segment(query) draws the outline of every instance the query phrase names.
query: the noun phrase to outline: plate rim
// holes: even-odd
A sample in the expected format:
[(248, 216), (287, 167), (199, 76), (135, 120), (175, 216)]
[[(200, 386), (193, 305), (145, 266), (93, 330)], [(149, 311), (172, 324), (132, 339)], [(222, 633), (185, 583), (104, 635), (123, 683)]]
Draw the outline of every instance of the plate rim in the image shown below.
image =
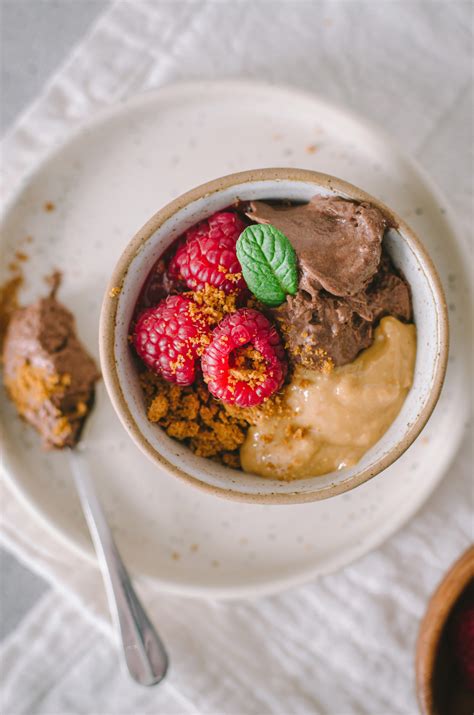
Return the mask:
[[(84, 134), (120, 115), (124, 116), (145, 105), (171, 98), (176, 94), (189, 92), (229, 90), (231, 86), (249, 92), (286, 93), (296, 98), (322, 106), (361, 127), (381, 140), (409, 166), (433, 197), (445, 210), (444, 218), (454, 241), (462, 257), (467, 258), (469, 254), (467, 242), (459, 228), (453, 211), (443, 192), (424, 168), (412, 156), (408, 155), (395, 139), (376, 124), (355, 112), (325, 99), (316, 93), (284, 85), (243, 79), (229, 80), (208, 80), (177, 82), (145, 91), (96, 111), (66, 134), (57, 144), (40, 156), (31, 169), (23, 175), (6, 202), (1, 213), (0, 224), (3, 224), (12, 209), (20, 199), (25, 190), (48, 165), (54, 163), (69, 146), (82, 138)], [(257, 584), (227, 587), (184, 585), (182, 581), (137, 574), (146, 582), (155, 584), (165, 593), (189, 597), (224, 599), (259, 597), (278, 593), (307, 583), (318, 576), (326, 575), (341, 570), (382, 545), (389, 537), (401, 529), (418, 511), (443, 478), (456, 455), (467, 431), (463, 428), (440, 464), (436, 477), (427, 483), (404, 513), (388, 520), (364, 543), (345, 550), (342, 557), (332, 556), (330, 567), (320, 565), (301, 569), (295, 574), (286, 577), (270, 579)], [(0, 472), (15, 495), (26, 508), (57, 540), (98, 571), (98, 564), (90, 541), (87, 546), (81, 544), (47, 516), (15, 476), (15, 469), (4, 454), (0, 466)], [(2, 429), (0, 433), (0, 443), (7, 443)], [(471, 282), (464, 280), (469, 292)], [(470, 410), (466, 402), (466, 416)], [(276, 509), (285, 506), (274, 505)]]

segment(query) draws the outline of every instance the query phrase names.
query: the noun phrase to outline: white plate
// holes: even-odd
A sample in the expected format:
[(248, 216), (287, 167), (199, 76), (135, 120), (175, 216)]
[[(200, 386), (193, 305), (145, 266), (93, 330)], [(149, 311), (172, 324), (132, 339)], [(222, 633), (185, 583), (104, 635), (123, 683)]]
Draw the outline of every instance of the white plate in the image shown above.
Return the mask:
[[(9, 209), (3, 223), (1, 253), (8, 258), (20, 247), (28, 252), (26, 301), (45, 292), (42, 278), (56, 266), (65, 273), (60, 297), (76, 316), (80, 335), (97, 358), (97, 334), (100, 304), (108, 275), (127, 241), (158, 207), (199, 183), (234, 171), (267, 166), (292, 166), (315, 169), (345, 178), (390, 204), (421, 235), (441, 273), (450, 306), (452, 345), (448, 377), (439, 405), (421, 437), (400, 460), (383, 474), (351, 492), (322, 502), (292, 506), (260, 506), (229, 502), (203, 493), (160, 472), (134, 447), (116, 418), (101, 384), (96, 407), (87, 431), (85, 452), (124, 557), (134, 572), (152, 578), (166, 590), (188, 595), (239, 596), (272, 592), (344, 566), (381, 543), (413, 515), (439, 481), (459, 443), (467, 413), (467, 356), (462, 319), (467, 320), (461, 249), (438, 196), (424, 175), (379, 131), (315, 97), (286, 89), (241, 82), (179, 84), (139, 97), (104, 114), (76, 134), (31, 177)], [(49, 528), (87, 558), (92, 558), (91, 546), (75, 493), (66, 454), (40, 452), (36, 435), (16, 418), (11, 405), (3, 411), (5, 470), (21, 496)], [(50, 200), (57, 209), (47, 213), (42, 206)], [(26, 235), (34, 237), (31, 245), (22, 243)]]

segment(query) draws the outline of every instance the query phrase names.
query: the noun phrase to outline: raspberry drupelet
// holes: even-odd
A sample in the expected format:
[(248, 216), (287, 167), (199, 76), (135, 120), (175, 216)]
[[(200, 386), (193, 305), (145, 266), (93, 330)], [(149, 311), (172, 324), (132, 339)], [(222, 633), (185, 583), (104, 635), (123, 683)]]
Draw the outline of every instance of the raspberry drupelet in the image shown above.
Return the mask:
[(243, 308), (226, 317), (213, 332), (211, 344), (206, 348), (201, 361), (204, 378), (211, 394), (228, 404), (244, 407), (256, 406), (272, 395), (282, 386), (287, 370), (285, 352), (276, 329), (263, 314), (256, 310), (248, 308)]
[(168, 274), (172, 280), (181, 280), (192, 290), (203, 290), (207, 284), (222, 290), (227, 294), (234, 293), (242, 293), (246, 288), (246, 284), (242, 276), (241, 267), (236, 255), (236, 241), (246, 226), (237, 214), (228, 211), (215, 213), (210, 217), (194, 226), (185, 233), (184, 242), (178, 249), (168, 267)]
[(139, 356), (150, 369), (164, 377), (167, 381), (182, 385), (191, 385), (196, 377), (197, 362), (204, 349), (210, 341), (210, 328), (207, 320), (199, 314), (192, 301), (179, 295), (171, 295), (154, 307), (146, 310), (138, 317), (133, 334), (133, 343)]

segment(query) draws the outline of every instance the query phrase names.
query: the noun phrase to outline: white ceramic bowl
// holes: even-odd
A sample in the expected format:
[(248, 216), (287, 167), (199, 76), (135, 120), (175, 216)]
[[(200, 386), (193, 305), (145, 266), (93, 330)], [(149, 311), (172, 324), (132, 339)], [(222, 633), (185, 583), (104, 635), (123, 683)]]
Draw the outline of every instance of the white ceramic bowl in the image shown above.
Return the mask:
[[(351, 184), (325, 174), (304, 170), (284, 168), (249, 171), (233, 174), (202, 185), (181, 196), (157, 212), (133, 238), (122, 255), (114, 271), (105, 296), (101, 315), (100, 338), (101, 363), (106, 387), (118, 415), (128, 432), (138, 445), (160, 468), (197, 486), (224, 497), (262, 503), (294, 503), (322, 499), (350, 490), (381, 472), (398, 458), (417, 437), (432, 412), (440, 393), (447, 363), (448, 345), (447, 311), (443, 291), (436, 271), (421, 242), (404, 222), (382, 203)], [(384, 243), (395, 265), (403, 272), (411, 287), (417, 335), (417, 353), (413, 385), (398, 416), (389, 429), (355, 466), (322, 476), (285, 482), (236, 471), (195, 455), (186, 447), (169, 437), (156, 425), (147, 420), (143, 397), (127, 338), (131, 319), (138, 296), (150, 269), (169, 244), (191, 225), (240, 199), (289, 199), (295, 201), (309, 201), (315, 194), (334, 195), (371, 202), (390, 216), (397, 228), (388, 230)]]

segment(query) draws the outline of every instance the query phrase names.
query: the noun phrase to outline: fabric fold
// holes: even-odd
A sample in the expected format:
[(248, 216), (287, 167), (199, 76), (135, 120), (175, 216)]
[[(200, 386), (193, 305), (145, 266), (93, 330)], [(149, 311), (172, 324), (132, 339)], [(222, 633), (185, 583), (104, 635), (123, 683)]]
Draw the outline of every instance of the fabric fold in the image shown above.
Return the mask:
[[(0, 648), (2, 664), (2, 710), (6, 713), (44, 715), (78, 713), (193, 713), (241, 715), (291, 714), (413, 713), (416, 709), (413, 679), (413, 653), (418, 624), (430, 593), (445, 570), (471, 541), (472, 504), (469, 445), (465, 442), (447, 478), (414, 520), (385, 545), (344, 570), (278, 596), (245, 602), (219, 602), (164, 596), (151, 582), (139, 578), (137, 587), (171, 654), (171, 672), (162, 687), (146, 692), (133, 685), (120, 671), (99, 571), (44, 527), (7, 483), (1, 485), (2, 544), (53, 586)], [(466, 87), (469, 68), (469, 43), (455, 30), (467, 21), (468, 7), (458, 3), (450, 16), (442, 7), (436, 26), (427, 3), (385, 4), (382, 11), (371, 2), (263, 3), (168, 2), (151, 0), (121, 0), (107, 10), (2, 141), (2, 201), (8, 201), (33, 169), (86, 119), (136, 93), (184, 79), (251, 77), (316, 90), (330, 99), (369, 114), (396, 134), (408, 149), (422, 148), (425, 164), (430, 167), (430, 146), (438, 159), (437, 132), (446, 129), (440, 119), (434, 125), (430, 117), (445, 117)], [(442, 22), (452, 30), (444, 52), (437, 50)], [(465, 150), (444, 134), (445, 157)], [(467, 192), (461, 186), (458, 208), (465, 209)], [(441, 78), (433, 87), (433, 61)], [(357, 55), (357, 63), (349, 60), (348, 47)], [(393, 97), (401, 97), (395, 112)]]

